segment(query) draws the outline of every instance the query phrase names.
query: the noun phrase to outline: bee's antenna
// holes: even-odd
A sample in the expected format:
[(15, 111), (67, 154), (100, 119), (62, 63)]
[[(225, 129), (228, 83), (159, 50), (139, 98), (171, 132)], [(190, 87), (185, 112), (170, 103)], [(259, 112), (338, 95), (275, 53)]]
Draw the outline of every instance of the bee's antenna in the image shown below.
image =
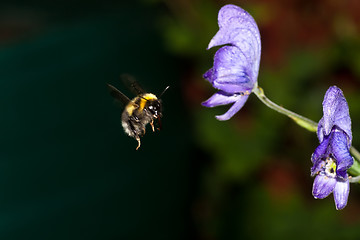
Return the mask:
[(159, 96), (160, 99), (162, 95), (168, 90), (170, 86), (167, 86)]

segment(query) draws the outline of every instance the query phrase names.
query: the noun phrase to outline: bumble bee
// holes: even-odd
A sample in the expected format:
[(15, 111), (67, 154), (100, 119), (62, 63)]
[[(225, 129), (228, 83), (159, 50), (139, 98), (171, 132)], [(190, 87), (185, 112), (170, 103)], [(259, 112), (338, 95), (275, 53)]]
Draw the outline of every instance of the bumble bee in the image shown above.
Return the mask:
[(150, 123), (153, 132), (155, 132), (154, 120), (157, 120), (158, 124), (157, 130), (160, 130), (161, 128), (162, 106), (160, 98), (163, 94), (169, 87), (168, 86), (164, 89), (159, 98), (155, 95), (151, 93), (145, 92), (140, 86), (134, 79), (127, 75), (123, 75), (122, 77), (124, 81), (132, 91), (137, 96), (131, 100), (128, 97), (113, 86), (109, 84), (107, 84), (109, 90), (112, 97), (119, 101), (124, 107), (121, 118), (122, 126), (124, 130), (127, 135), (136, 139), (138, 143), (136, 150), (140, 148), (141, 143), (140, 139), (145, 133), (146, 125)]

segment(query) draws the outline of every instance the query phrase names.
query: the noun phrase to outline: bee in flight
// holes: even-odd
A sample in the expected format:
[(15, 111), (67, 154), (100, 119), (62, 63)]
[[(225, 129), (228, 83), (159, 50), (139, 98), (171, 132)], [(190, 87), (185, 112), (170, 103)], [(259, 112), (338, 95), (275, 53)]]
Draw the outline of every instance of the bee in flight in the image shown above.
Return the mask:
[(124, 130), (127, 135), (136, 139), (138, 143), (136, 150), (140, 148), (141, 143), (140, 139), (145, 133), (146, 125), (150, 123), (153, 132), (155, 132), (154, 120), (157, 120), (158, 124), (157, 130), (160, 130), (161, 128), (162, 106), (160, 98), (163, 94), (169, 87), (168, 85), (158, 98), (154, 94), (145, 92), (140, 86), (133, 78), (128, 75), (123, 75), (122, 77), (124, 81), (128, 86), (133, 93), (137, 95), (136, 97), (131, 100), (124, 94), (112, 85), (108, 84), (107, 85), (111, 95), (113, 97), (121, 103), (125, 107), (121, 116), (122, 126)]

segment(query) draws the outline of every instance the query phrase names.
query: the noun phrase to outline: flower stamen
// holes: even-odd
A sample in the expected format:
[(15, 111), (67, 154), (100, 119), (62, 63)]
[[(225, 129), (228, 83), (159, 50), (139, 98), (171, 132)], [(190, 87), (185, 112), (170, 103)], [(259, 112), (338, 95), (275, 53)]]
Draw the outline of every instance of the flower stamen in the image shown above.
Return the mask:
[(336, 170), (337, 166), (336, 161), (333, 157), (330, 156), (326, 158), (325, 169), (324, 169), (327, 176), (334, 178), (336, 177)]

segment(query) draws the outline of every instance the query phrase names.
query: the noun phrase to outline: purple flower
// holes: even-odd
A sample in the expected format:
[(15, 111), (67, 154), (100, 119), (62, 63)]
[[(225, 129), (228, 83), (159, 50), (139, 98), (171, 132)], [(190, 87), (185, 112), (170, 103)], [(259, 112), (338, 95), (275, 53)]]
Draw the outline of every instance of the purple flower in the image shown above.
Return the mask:
[(351, 126), (351, 121), (349, 113), (349, 109), (345, 98), (341, 90), (335, 86), (331, 86), (326, 92), (323, 103), (323, 112), (324, 114), (321, 120), (319, 121), (317, 133), (320, 143), (320, 144), (315, 150), (311, 158), (313, 165), (311, 171), (311, 175), (316, 176), (314, 181), (312, 193), (315, 198), (323, 199), (333, 192), (336, 208), (338, 211), (346, 206), (349, 193), (349, 181), (347, 171), (353, 164), (353, 159), (349, 151), (352, 139)]
[(261, 51), (261, 47), (260, 34), (256, 23), (250, 14), (238, 6), (232, 5), (226, 5), (219, 10), (218, 19), (219, 30), (209, 43), (208, 48), (209, 49), (215, 46), (224, 45), (215, 53), (213, 67), (206, 72), (203, 77), (211, 83), (219, 91), (201, 105), (208, 107), (212, 107), (234, 103), (227, 112), (220, 116), (215, 116), (219, 120), (228, 120), (237, 112), (242, 108), (248, 98), (254, 87), (256, 87), (260, 61)]

